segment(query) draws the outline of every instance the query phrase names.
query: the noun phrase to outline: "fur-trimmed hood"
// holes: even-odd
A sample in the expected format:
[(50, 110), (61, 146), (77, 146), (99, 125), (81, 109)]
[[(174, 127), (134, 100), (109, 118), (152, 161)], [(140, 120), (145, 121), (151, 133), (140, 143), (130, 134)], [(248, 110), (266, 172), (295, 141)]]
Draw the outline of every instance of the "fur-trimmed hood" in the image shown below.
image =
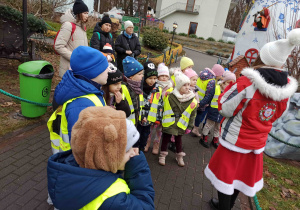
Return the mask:
[(284, 85), (285, 86), (280, 86), (268, 83), (260, 73), (252, 68), (245, 68), (241, 73), (249, 79), (253, 83), (254, 87), (258, 89), (258, 90), (261, 94), (274, 100), (275, 101), (280, 101), (287, 98), (291, 97), (296, 91), (298, 87), (298, 84), (296, 80), (292, 77), (288, 76), (288, 84)]

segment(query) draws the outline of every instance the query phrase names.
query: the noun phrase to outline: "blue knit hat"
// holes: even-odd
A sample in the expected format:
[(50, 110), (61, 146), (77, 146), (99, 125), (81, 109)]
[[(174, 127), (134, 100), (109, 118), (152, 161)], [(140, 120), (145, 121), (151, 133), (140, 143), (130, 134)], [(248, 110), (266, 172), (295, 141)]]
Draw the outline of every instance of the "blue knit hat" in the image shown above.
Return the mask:
[(70, 63), (71, 68), (74, 74), (77, 74), (85, 77), (89, 79), (91, 79), (95, 78), (102, 73), (108, 68), (108, 62), (106, 58), (100, 51), (90, 47), (84, 46), (78, 46), (73, 52), (71, 56)]
[(127, 56), (124, 60), (123, 58), (122, 65), (123, 63), (124, 74), (126, 77), (130, 77), (136, 74), (144, 69), (142, 64), (141, 64), (135, 59), (133, 57)]

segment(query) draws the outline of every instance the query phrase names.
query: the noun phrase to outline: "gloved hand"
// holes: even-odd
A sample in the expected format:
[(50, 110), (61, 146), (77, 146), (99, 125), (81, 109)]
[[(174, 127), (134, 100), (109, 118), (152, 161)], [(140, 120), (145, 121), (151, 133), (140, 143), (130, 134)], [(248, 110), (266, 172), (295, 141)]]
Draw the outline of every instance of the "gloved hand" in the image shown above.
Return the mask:
[(185, 132), (185, 134), (189, 134), (191, 131), (192, 130), (186, 129)]

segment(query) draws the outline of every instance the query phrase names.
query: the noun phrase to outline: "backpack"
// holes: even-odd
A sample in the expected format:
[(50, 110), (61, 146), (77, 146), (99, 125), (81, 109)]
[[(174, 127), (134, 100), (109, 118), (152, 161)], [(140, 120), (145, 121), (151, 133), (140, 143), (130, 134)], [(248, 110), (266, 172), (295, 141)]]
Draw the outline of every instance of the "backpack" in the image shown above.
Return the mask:
[[(72, 41), (75, 41), (73, 39), (73, 35), (76, 29), (76, 24), (71, 22), (70, 22), (72, 26), (71, 37), (72, 37)], [(56, 35), (54, 40), (54, 44), (53, 47), (56, 54), (59, 55), (59, 54), (55, 49), (55, 45), (57, 37), (60, 32), (60, 30), (59, 30)]]
[[(98, 35), (99, 42), (101, 40), (101, 36), (99, 32), (96, 32)], [(109, 33), (111, 39), (113, 39), (112, 35), (113, 34)], [(90, 45), (91, 47), (91, 43), (90, 41)]]

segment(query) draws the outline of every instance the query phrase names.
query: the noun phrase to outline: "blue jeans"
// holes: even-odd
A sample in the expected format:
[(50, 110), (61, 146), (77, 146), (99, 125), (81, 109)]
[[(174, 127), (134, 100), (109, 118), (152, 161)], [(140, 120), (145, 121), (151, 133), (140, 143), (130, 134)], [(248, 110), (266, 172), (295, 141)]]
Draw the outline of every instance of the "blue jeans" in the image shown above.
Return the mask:
[(208, 107), (206, 107), (204, 111), (197, 110), (197, 114), (195, 120), (195, 126), (198, 127), (199, 127), (200, 123), (204, 120), (205, 117), (208, 112)]

